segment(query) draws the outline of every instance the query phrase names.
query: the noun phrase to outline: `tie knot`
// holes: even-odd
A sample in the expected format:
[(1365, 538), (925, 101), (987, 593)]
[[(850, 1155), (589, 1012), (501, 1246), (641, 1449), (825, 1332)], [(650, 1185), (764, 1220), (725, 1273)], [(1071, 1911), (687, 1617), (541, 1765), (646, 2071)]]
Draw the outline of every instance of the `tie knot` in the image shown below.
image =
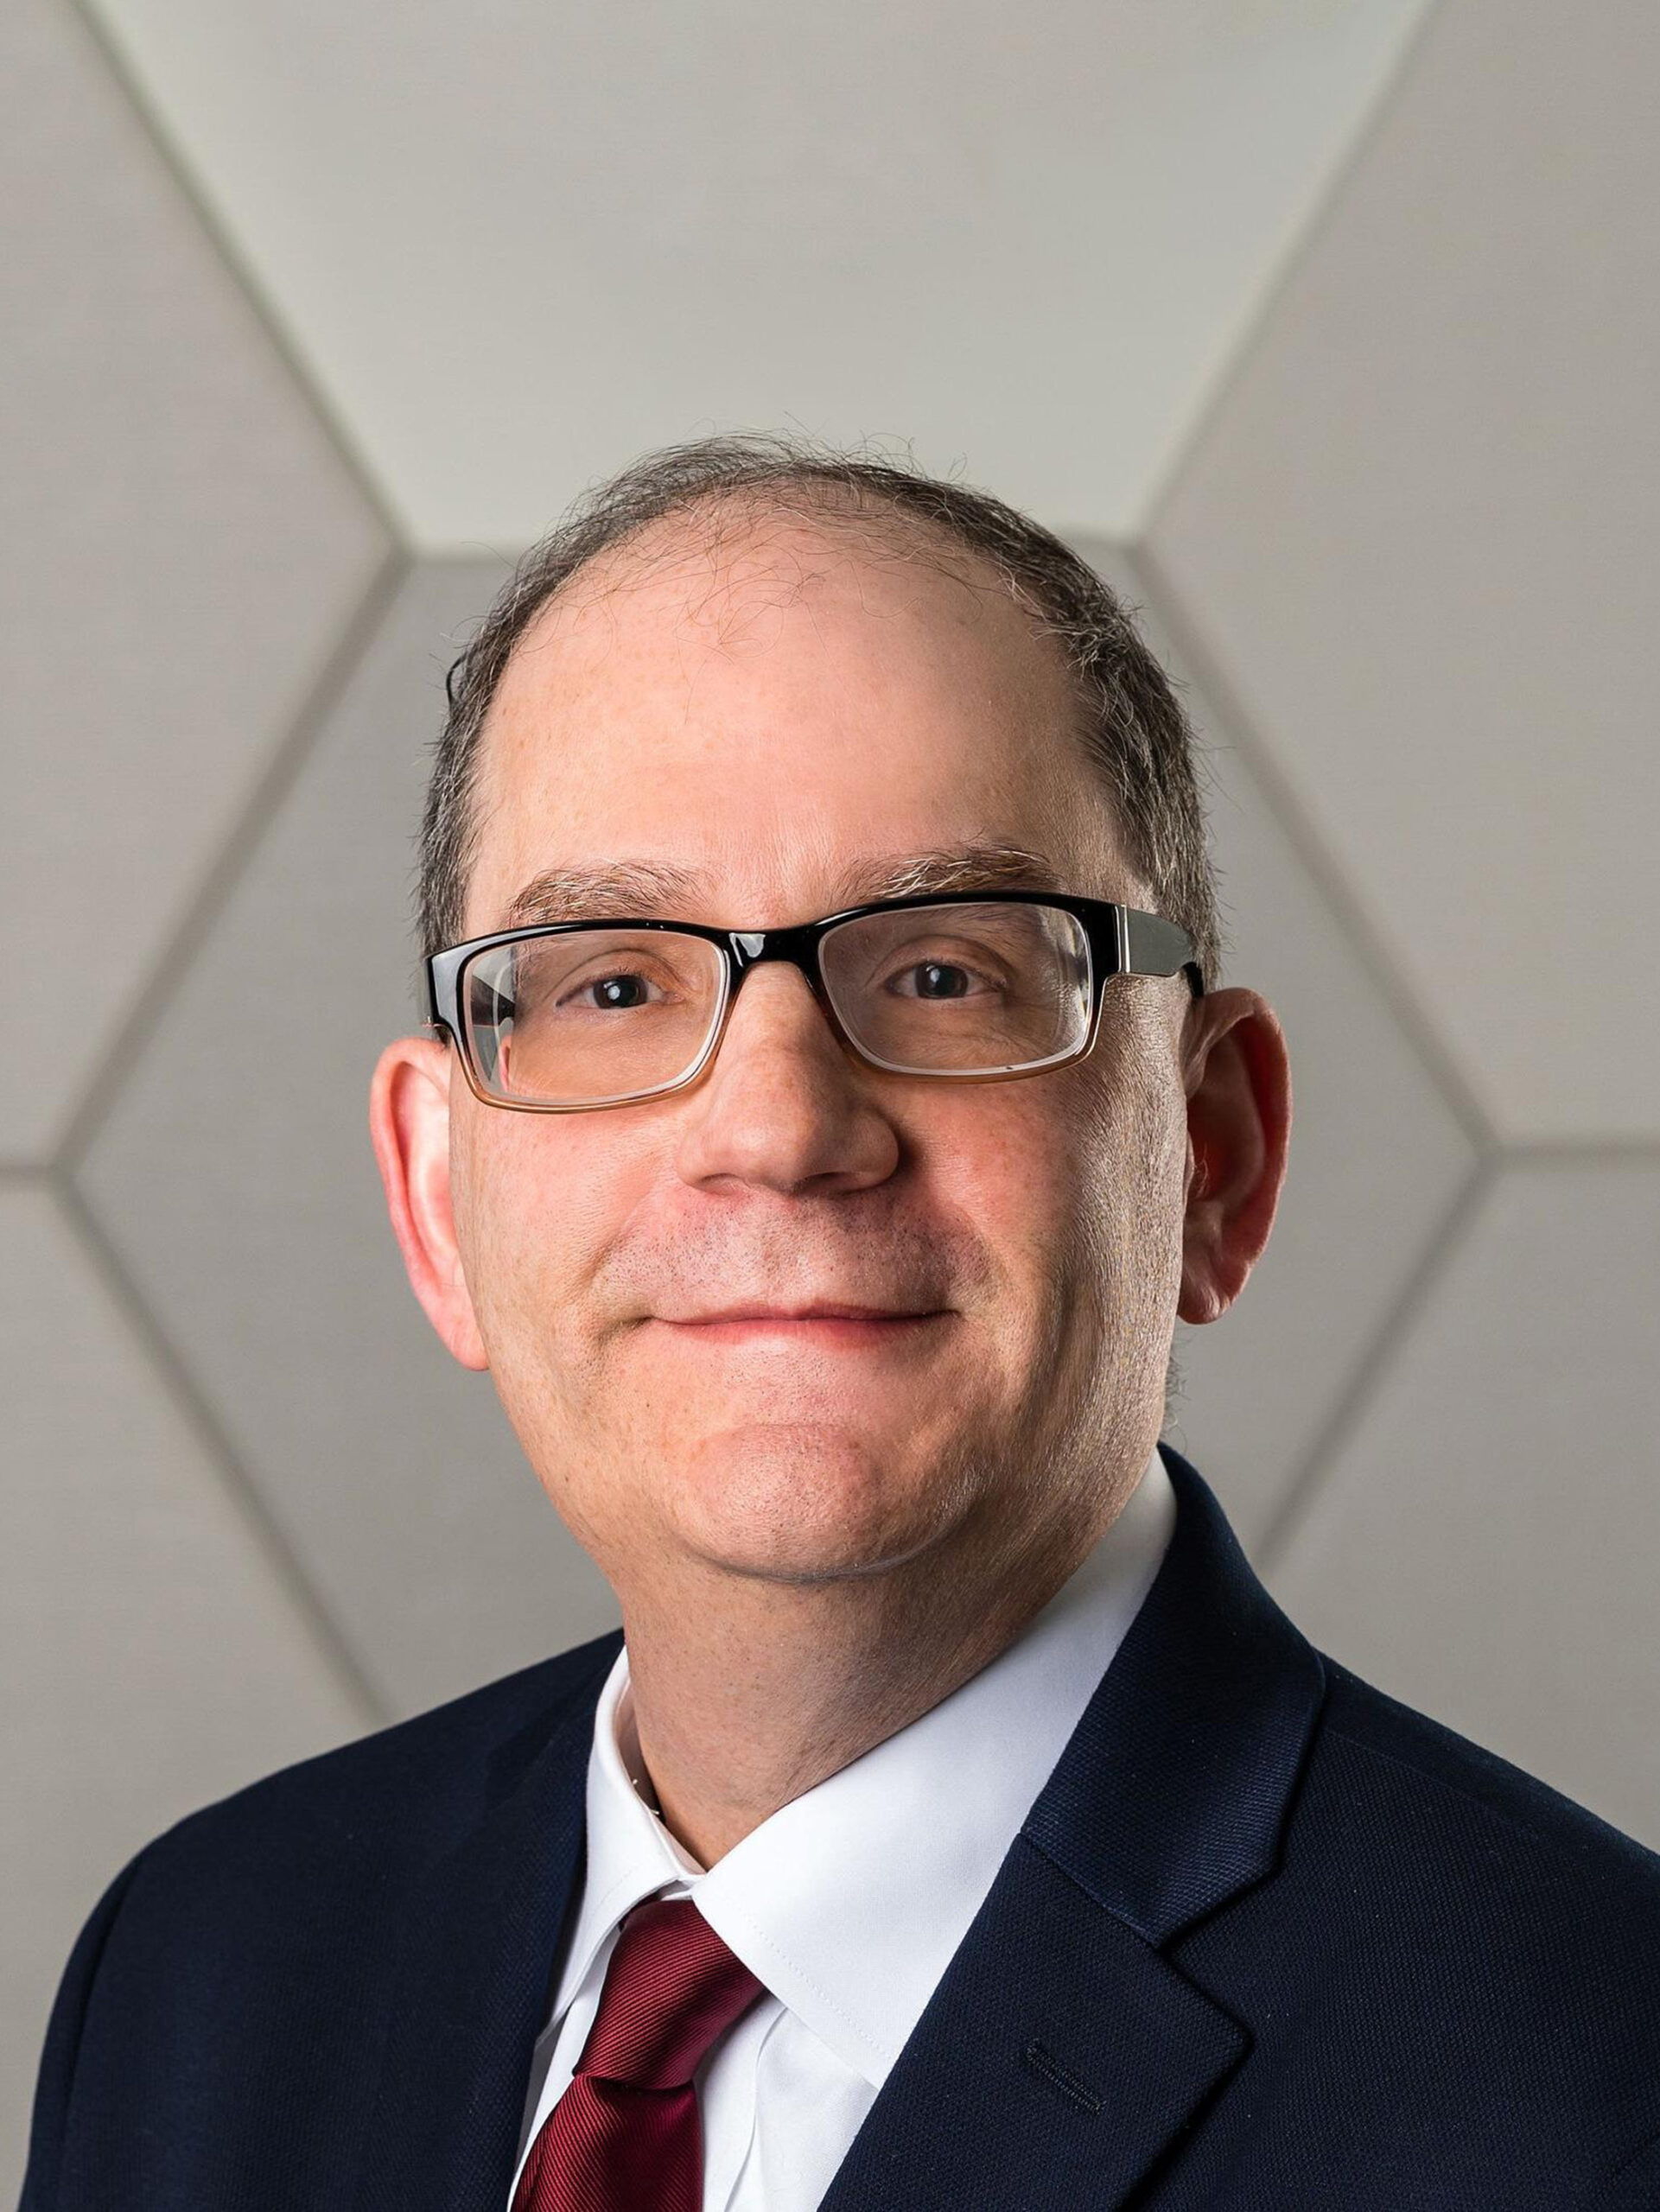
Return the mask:
[(626, 1914), (605, 1974), (598, 2009), (575, 2072), (647, 2089), (686, 2086), (709, 2047), (764, 1991), (764, 1986), (735, 1955), (689, 1899), (652, 1898)]

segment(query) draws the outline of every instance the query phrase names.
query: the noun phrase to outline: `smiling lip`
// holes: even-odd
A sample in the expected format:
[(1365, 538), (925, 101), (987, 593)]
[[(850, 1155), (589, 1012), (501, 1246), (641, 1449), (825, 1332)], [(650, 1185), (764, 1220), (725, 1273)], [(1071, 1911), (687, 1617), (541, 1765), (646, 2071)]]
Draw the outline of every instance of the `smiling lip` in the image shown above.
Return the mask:
[(777, 1323), (826, 1320), (865, 1321), (892, 1321), (934, 1318), (931, 1312), (914, 1309), (889, 1309), (827, 1303), (793, 1310), (746, 1306), (683, 1319), (676, 1325), (708, 1325), (735, 1322), (764, 1322)]
[(933, 1322), (946, 1317), (944, 1311), (913, 1312), (846, 1307), (817, 1309), (792, 1314), (778, 1310), (747, 1309), (682, 1322), (669, 1321), (664, 1324), (702, 1343), (741, 1343), (769, 1339), (776, 1344), (863, 1345), (892, 1344), (919, 1337)]

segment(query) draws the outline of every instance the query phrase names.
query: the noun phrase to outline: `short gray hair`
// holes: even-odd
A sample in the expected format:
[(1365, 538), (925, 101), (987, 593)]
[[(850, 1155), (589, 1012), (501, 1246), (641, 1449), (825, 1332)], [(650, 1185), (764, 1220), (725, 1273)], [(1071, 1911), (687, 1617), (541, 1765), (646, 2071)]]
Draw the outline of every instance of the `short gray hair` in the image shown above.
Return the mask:
[[(1082, 557), (1043, 526), (983, 489), (925, 474), (906, 461), (834, 448), (807, 439), (757, 433), (704, 438), (651, 452), (584, 494), (550, 531), (525, 554), (447, 675), (448, 716), (436, 744), (418, 846), (418, 930), (423, 957), (460, 940), (478, 841), (476, 800), (481, 737), (492, 702), (514, 647), (550, 600), (578, 570), (655, 521), (733, 502), (763, 509), (913, 524), (925, 539), (931, 530), (986, 563), (1041, 632), (1054, 637), (1064, 652), (1080, 706), (1079, 734), (1131, 867), (1148, 887), (1155, 909), (1187, 932), (1207, 990), (1219, 980), (1223, 939), (1191, 728), (1170, 679), (1136, 629), (1130, 609)], [(1165, 1426), (1183, 1387), (1173, 1346), (1166, 1376)]]

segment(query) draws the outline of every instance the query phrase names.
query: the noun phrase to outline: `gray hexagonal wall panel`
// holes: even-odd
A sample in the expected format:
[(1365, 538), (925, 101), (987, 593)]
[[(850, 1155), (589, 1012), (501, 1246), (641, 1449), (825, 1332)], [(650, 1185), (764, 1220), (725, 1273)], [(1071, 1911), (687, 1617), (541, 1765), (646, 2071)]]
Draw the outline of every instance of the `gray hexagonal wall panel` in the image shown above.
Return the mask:
[(391, 1711), (410, 1712), (595, 1633), (618, 1618), (608, 1588), (565, 1532), (521, 1454), (489, 1381), (455, 1366), (410, 1293), (385, 1212), (366, 1127), (367, 1083), (382, 1044), (416, 1022), (409, 902), (428, 748), (442, 720), (442, 678), (461, 626), (483, 612), (501, 571), (480, 563), (414, 572), (223, 906), (200, 943), (80, 1172), (89, 1200), (347, 1641)]
[(1610, 1160), (1511, 1166), (1497, 1178), (1270, 1575), (1275, 1593), (1317, 1643), (1381, 1687), (1531, 1770), (1652, 1847), (1660, 1846), (1660, 1648), (1656, 1637), (1656, 1560), (1660, 1558), (1660, 1366), (1655, 1359), (1654, 1295), (1660, 1260), (1660, 1164)]
[(0, 1894), (11, 1902), (0, 1927), (0, 2200), (10, 2204), (21, 2183), (29, 2097), (51, 1999), (74, 1936), (105, 1885), (131, 1853), (185, 1813), (275, 1769), (361, 1732), (371, 1721), (315, 1642), (306, 1615), (158, 1376), (85, 1245), (41, 1184), (0, 1186), (0, 1402), (4, 1404), (8, 1469), (0, 1496), (0, 1676), (4, 1681)]
[(1240, 740), (1193, 683), (1129, 559), (1097, 541), (1073, 541), (1141, 613), (1139, 627), (1178, 683), (1199, 735), (1201, 773), (1229, 950), (1222, 980), (1261, 990), (1284, 1024), (1292, 1063), (1294, 1126), (1288, 1179), (1269, 1248), (1235, 1306), (1216, 1323), (1176, 1332), (1186, 1392), (1167, 1433), (1213, 1482), (1247, 1548), (1258, 1548), (1288, 1497), (1307, 1479), (1310, 1462), (1473, 1170), (1474, 1147), (1338, 913), (1256, 783)]
[(7, 788), (0, 818), (0, 928), (11, 951), (0, 970), (0, 1157), (37, 1160), (47, 1152), (385, 552), (380, 527), (71, 10), (45, 0), (14, 0), (0, 15), (0, 78), (7, 86), (7, 124), (0, 137), (0, 320), (6, 334), (7, 404), (0, 417), (0, 585), (10, 639), (4, 697)]
[(1569, 17), (1554, 0), (1446, 0), (1185, 466), (1150, 533), (1158, 574), (1210, 649), (1420, 998), (1458, 1054), (1494, 1126), (1506, 1137), (1650, 1137), (1660, 1132), (1660, 1029), (1640, 999), (1660, 922), (1653, 728), (1660, 440), (1660, 287), (1653, 281), (1660, 160), (1653, 92), (1660, 75), (1660, 14), (1645, 0), (1620, 0)]
[(1411, 0), (1053, 0), (1027, 10), (995, 0), (899, 0), (857, 10), (707, 0), (688, 6), (549, 7), (533, 0), (412, 8), (302, 0), (91, 0), (423, 549), (527, 543), (576, 489), (635, 452), (719, 427), (794, 423), (838, 438), (902, 434), (936, 469), (959, 465), (1042, 514), (1103, 531), (1128, 530), (1424, 10)]

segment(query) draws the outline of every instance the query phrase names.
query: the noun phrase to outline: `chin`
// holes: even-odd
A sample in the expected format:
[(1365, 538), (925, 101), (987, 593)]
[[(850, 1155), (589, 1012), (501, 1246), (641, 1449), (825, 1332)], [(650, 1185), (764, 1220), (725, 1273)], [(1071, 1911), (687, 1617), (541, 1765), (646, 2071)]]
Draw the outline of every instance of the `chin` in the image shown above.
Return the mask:
[(707, 1439), (677, 1465), (674, 1496), (666, 1503), (669, 1524), (690, 1552), (732, 1573), (786, 1581), (815, 1581), (882, 1572), (927, 1547), (940, 1529), (939, 1500), (930, 1469), (908, 1466), (900, 1456), (876, 1451), (841, 1427), (811, 1424), (757, 1424)]

